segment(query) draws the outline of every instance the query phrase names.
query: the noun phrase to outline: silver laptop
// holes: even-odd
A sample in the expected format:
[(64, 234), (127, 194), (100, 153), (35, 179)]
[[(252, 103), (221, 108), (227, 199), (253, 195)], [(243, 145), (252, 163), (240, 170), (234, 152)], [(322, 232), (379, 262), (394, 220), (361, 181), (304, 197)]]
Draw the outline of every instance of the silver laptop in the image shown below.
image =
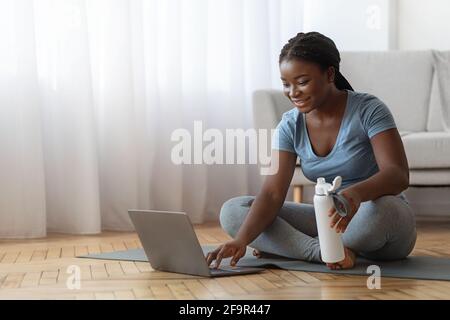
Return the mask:
[(255, 273), (264, 270), (259, 268), (233, 266), (220, 266), (216, 269), (208, 266), (202, 249), (199, 243), (191, 223), (187, 215), (182, 212), (175, 212), (148, 210), (128, 210), (131, 220), (134, 225), (144, 249), (146, 255), (152, 267), (157, 270), (210, 277), (225, 276)]

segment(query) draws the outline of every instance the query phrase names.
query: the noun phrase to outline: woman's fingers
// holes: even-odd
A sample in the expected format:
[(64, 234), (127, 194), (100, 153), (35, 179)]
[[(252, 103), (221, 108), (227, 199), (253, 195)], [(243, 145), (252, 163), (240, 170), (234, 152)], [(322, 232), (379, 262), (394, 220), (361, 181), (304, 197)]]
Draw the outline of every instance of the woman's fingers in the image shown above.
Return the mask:
[(232, 246), (231, 248), (228, 246), (224, 246), (219, 252), (217, 255), (216, 260), (215, 268), (218, 268), (223, 258), (225, 258), (229, 257), (233, 255), (234, 248)]
[(336, 211), (334, 207), (332, 207), (329, 211), (328, 217), (329, 215), (329, 217), (333, 216)]
[(330, 223), (330, 227), (333, 228), (338, 222), (340, 218), (341, 220), (341, 217), (334, 209), (334, 214), (331, 219)]
[(208, 266), (215, 260), (214, 268), (218, 268), (223, 259), (231, 256), (232, 258), (229, 264), (233, 266), (245, 255), (246, 247), (242, 248), (235, 246), (226, 245), (226, 244), (221, 246), (215, 250), (207, 254), (206, 259)]
[(208, 253), (206, 259), (208, 267), (212, 262), (213, 262), (216, 257), (218, 252), (221, 248), (220, 246), (219, 248), (215, 249), (215, 250)]
[(225, 247), (222, 247), (218, 253), (215, 260), (216, 261), (215, 264), (214, 268), (216, 268), (216, 270), (219, 266), (223, 257)]
[(343, 217), (338, 224), (337, 228), (336, 226), (336, 231), (341, 233), (345, 232), (345, 231), (347, 227), (349, 222), (347, 218), (345, 217)]
[(329, 211), (329, 212), (328, 216), (331, 217), (330, 222), (330, 227), (334, 227), (333, 226), (335, 222), (335, 220), (334, 220), (336, 216), (336, 211), (334, 207), (332, 207)]
[(230, 263), (231, 266), (235, 266), (240, 259), (241, 258), (244, 256), (245, 252), (244, 250), (244, 253), (242, 249), (241, 249), (237, 251), (233, 256)]

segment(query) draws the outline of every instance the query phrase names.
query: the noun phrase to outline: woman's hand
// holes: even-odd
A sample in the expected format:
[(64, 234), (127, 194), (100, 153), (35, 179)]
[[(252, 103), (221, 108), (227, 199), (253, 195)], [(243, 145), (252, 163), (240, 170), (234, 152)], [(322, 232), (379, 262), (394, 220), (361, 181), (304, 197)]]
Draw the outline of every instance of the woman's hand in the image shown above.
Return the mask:
[(231, 266), (235, 266), (239, 259), (245, 255), (246, 251), (246, 244), (234, 239), (221, 245), (213, 251), (209, 252), (206, 257), (208, 267), (215, 259), (216, 261), (214, 268), (218, 268), (222, 259), (225, 258), (232, 257), (230, 264)]
[(346, 229), (351, 220), (358, 210), (360, 206), (361, 202), (361, 198), (359, 194), (355, 191), (350, 188), (341, 191), (338, 193), (346, 198), (350, 205), (350, 210), (345, 217), (341, 217), (337, 212), (334, 206), (330, 209), (329, 217), (332, 217), (330, 225), (333, 228), (336, 224), (336, 231), (343, 233)]

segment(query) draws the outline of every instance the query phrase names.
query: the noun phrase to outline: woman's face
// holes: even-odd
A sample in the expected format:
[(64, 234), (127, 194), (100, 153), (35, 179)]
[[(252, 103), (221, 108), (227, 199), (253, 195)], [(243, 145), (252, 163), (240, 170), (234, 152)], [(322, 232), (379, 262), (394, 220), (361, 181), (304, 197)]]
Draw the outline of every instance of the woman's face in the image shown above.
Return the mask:
[(323, 71), (319, 65), (315, 63), (299, 59), (291, 59), (289, 60), (285, 60), (280, 63), (280, 71), (284, 94), (287, 96), (298, 109), (301, 113), (307, 113), (321, 106), (332, 90), (334, 75), (334, 68), (330, 67), (327, 71)]

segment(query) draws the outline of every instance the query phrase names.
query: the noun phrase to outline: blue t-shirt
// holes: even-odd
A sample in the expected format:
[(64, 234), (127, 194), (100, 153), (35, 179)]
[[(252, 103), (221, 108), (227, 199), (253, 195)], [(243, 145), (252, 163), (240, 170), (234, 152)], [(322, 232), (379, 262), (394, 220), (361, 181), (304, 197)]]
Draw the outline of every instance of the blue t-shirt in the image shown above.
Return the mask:
[(304, 176), (315, 183), (319, 177), (324, 177), (330, 184), (337, 175), (342, 176), (342, 189), (356, 183), (367, 179), (379, 171), (370, 140), (375, 135), (383, 131), (396, 127), (395, 121), (388, 107), (378, 98), (370, 94), (347, 90), (348, 96), (345, 110), (335, 145), (328, 155), (321, 157), (315, 154), (311, 145), (306, 126), (305, 115), (294, 108), (283, 114), (282, 118), (275, 131), (272, 141), (272, 148), (295, 153), (300, 159), (301, 166)]

